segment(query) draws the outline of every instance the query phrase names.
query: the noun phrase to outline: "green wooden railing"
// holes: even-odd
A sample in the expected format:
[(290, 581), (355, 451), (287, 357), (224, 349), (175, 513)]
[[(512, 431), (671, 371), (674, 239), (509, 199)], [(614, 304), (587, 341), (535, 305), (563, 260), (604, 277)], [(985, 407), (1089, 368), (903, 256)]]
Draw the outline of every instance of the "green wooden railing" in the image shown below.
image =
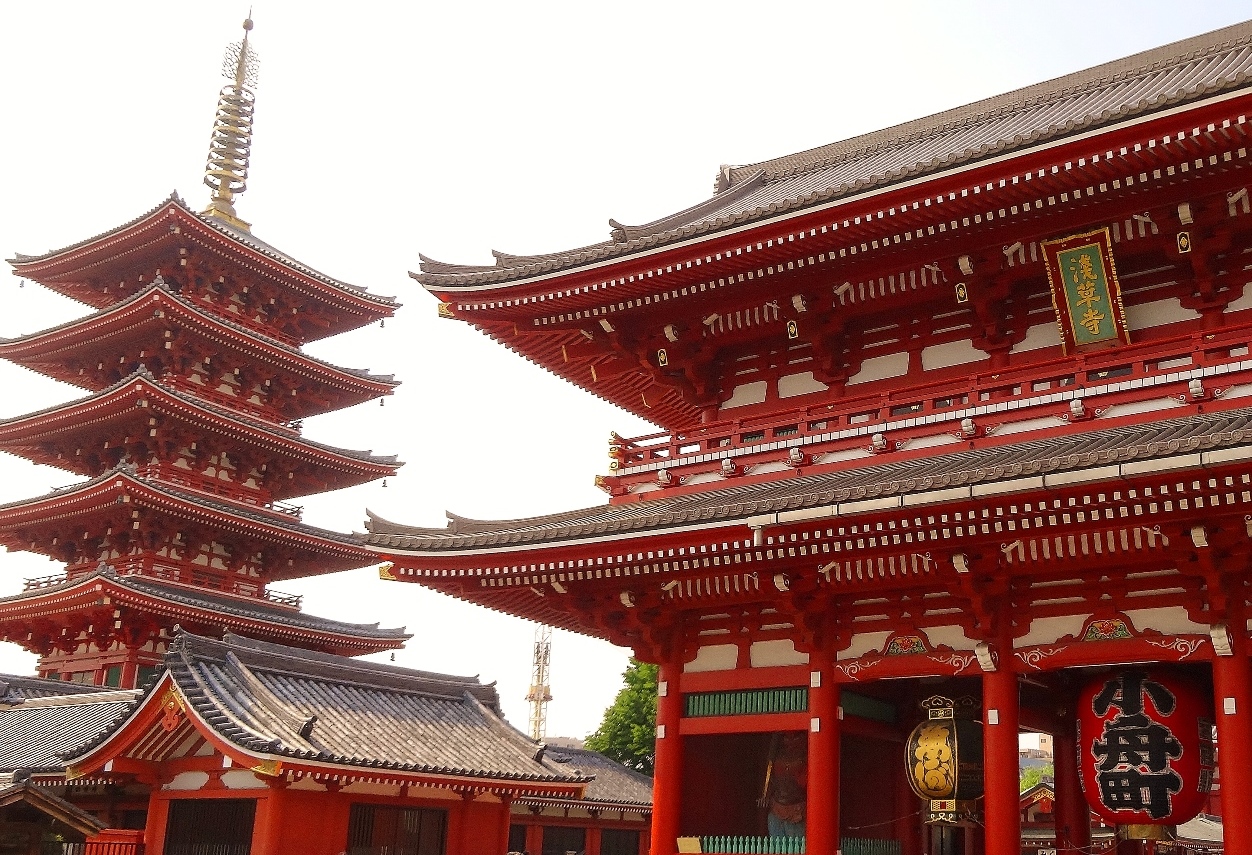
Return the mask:
[(801, 837), (735, 836), (711, 836), (700, 838), (702, 852), (723, 855), (784, 855), (788, 853), (805, 853), (805, 839)]
[(841, 849), (842, 855), (900, 855), (901, 851), (900, 841), (887, 839), (843, 838), (841, 842)]
[[(795, 853), (802, 855), (805, 851), (805, 837), (731, 836), (707, 836), (700, 838), (701, 852), (719, 855), (789, 855)], [(901, 846), (899, 841), (886, 839), (845, 838), (841, 839), (841, 855), (901, 855)]]
[(789, 687), (785, 688), (693, 693), (684, 695), (685, 717), (723, 716), (803, 712), (808, 709), (808, 687)]

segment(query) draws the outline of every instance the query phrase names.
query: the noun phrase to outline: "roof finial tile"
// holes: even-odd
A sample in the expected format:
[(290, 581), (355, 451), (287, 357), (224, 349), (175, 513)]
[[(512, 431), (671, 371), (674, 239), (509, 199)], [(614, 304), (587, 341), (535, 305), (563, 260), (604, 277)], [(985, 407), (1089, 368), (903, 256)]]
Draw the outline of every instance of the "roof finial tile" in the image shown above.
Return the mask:
[(209, 205), (203, 213), (244, 231), (250, 231), (250, 224), (237, 217), (233, 203), (234, 197), (245, 191), (250, 155), (255, 98), (254, 90), (258, 83), (259, 58), (249, 43), (248, 35), (254, 26), (250, 16), (243, 22), (244, 38), (228, 46), (224, 54), (223, 76), (232, 81), (221, 90), (212, 133), (204, 181), (213, 191)]

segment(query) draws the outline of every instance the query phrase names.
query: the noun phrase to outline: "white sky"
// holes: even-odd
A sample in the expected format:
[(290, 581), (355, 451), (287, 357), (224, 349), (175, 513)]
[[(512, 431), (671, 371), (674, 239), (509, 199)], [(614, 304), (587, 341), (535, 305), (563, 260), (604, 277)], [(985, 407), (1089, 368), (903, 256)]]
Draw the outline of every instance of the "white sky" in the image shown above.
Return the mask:
[[(457, 322), (437, 320), (434, 300), (407, 276), (420, 252), (445, 261), (491, 263), (490, 248), (520, 253), (566, 249), (607, 238), (607, 219), (643, 223), (707, 198), (720, 163), (750, 163), (877, 129), (1236, 22), (1249, 13), (1240, 2), (903, 2), (349, 3), (255, 0), (253, 43), (262, 59), (250, 187), (237, 206), (258, 236), (316, 268), (405, 303), (396, 320), (307, 348), (338, 364), (396, 374), (405, 382), (392, 400), (306, 421), (305, 435), (332, 444), (398, 454), (408, 465), (383, 489), (378, 483), (306, 500), (306, 522), (340, 530), (360, 530), (364, 507), (404, 523), (443, 525), (443, 510), (484, 519), (529, 516), (601, 503), (592, 476), (606, 471), (608, 433), (650, 433), (648, 425), (564, 383)], [(0, 3), (0, 163), (6, 174), (0, 211), (0, 253), (39, 253), (103, 232), (156, 206), (174, 188), (198, 208), (208, 200), (201, 177), (225, 44), (238, 38), (247, 5), (198, 2)], [(525, 730), (533, 626), (411, 586), (384, 583), (367, 569), (275, 586), (304, 596), (307, 612), (347, 620), (407, 626), (415, 635), (397, 663), (497, 681), (509, 720)], [(618, 688), (627, 653), (559, 631), (554, 645), (549, 734), (581, 736), (594, 729)], [(0, 273), (0, 336), (27, 334), (85, 313), (82, 307), (16, 280)], [(0, 418), (79, 397), (79, 391), (6, 364), (0, 366)], [(0, 503), (21, 499), (76, 481), (76, 476), (0, 455)], [(24, 579), (62, 569), (38, 556), (0, 553), (0, 595), (18, 592)], [(0, 644), (0, 672), (31, 673), (35, 658)]]

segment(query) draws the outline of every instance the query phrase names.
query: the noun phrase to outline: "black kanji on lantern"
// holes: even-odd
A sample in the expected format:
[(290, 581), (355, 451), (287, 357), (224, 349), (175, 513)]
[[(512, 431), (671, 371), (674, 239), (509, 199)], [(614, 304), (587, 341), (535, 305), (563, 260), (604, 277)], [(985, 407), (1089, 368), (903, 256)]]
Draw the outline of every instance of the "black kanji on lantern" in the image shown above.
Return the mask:
[(1181, 791), (1182, 781), (1169, 762), (1182, 756), (1182, 745), (1168, 727), (1150, 718), (1146, 711), (1145, 699), (1150, 699), (1155, 710), (1162, 715), (1171, 715), (1176, 707), (1176, 698), (1167, 688), (1150, 679), (1142, 672), (1126, 672), (1107, 682), (1102, 691), (1092, 700), (1093, 712), (1102, 717), (1115, 708), (1118, 715), (1104, 723), (1102, 738), (1092, 743), (1092, 754), (1098, 760), (1100, 799), (1111, 810), (1145, 811), (1154, 819), (1165, 817), (1171, 812), (1172, 795)]
[(1163, 773), (1146, 773), (1133, 769), (1123, 771), (1103, 772), (1098, 776), (1101, 801), (1112, 810), (1123, 810), (1146, 811), (1153, 819), (1160, 819), (1168, 815), (1172, 809), (1171, 796), (1181, 791), (1182, 783), (1180, 776), (1171, 770)]

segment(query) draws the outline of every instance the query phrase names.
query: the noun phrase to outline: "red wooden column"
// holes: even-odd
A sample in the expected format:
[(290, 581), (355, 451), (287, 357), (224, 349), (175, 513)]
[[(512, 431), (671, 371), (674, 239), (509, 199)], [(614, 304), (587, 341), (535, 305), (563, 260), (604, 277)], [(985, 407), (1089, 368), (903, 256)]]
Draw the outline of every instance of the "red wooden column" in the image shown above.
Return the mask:
[(683, 768), (683, 751), (679, 730), (682, 712), (682, 698), (679, 681), (682, 668), (681, 659), (675, 658), (661, 664), (659, 668), (657, 712), (657, 734), (654, 767), (652, 837), (651, 855), (675, 855), (680, 828), (681, 797)]
[[(528, 822), (526, 829), (526, 851), (532, 855), (537, 855), (542, 852), (543, 838), (543, 827), (534, 820)], [(532, 815), (537, 819), (537, 814)]]
[(502, 853), (506, 853), (510, 850), (508, 844), (511, 824), (512, 820), (511, 809), (513, 798), (511, 795), (501, 795), (501, 803), (502, 815), (500, 819), (501, 827), (501, 833), (498, 851)]
[(825, 651), (813, 653), (810, 658), (809, 706), (811, 718), (808, 746), (806, 825), (806, 850), (809, 855), (834, 855), (840, 849), (840, 753), (841, 719), (839, 708), (840, 686), (833, 680), (833, 657)]
[(1054, 783), (1056, 799), (1054, 819), (1058, 850), (1067, 853), (1084, 853), (1089, 849), (1091, 840), (1090, 811), (1081, 791), (1080, 774), (1077, 759), (1077, 747), (1076, 734), (1072, 729), (1061, 727), (1053, 735), (1053, 749)]
[(288, 849), (284, 825), (287, 781), (279, 779), (267, 781), (269, 791), (267, 797), (259, 800), (253, 835), (252, 852), (256, 855), (281, 855)]
[(1020, 855), (1021, 843), (1019, 804), (1019, 768), (1018, 764), (1019, 700), (1017, 674), (1012, 670), (1011, 645), (998, 645), (999, 659), (995, 671), (984, 673), (983, 680), (985, 855)]
[(1252, 674), (1249, 669), (1245, 611), (1240, 600), (1237, 608), (1232, 603), (1226, 616), (1232, 656), (1215, 655), (1212, 663), (1223, 825), (1226, 855), (1252, 855)]
[(122, 665), (122, 669), (119, 684), (119, 688), (126, 689), (137, 688), (138, 666), (138, 660), (139, 648), (136, 646), (127, 645), (126, 650), (126, 657)]

